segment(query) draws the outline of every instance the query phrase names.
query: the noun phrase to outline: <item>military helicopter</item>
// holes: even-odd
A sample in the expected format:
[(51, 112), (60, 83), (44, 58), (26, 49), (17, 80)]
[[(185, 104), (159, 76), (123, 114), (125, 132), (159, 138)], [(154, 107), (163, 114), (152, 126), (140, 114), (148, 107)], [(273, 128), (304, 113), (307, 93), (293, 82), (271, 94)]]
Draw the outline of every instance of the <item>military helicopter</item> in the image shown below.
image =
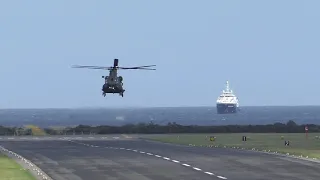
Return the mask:
[(75, 65), (71, 67), (75, 68), (79, 68), (98, 69), (109, 70), (109, 76), (103, 76), (101, 77), (105, 79), (105, 82), (102, 88), (102, 95), (105, 97), (107, 93), (118, 94), (123, 97), (124, 92), (125, 90), (123, 87), (123, 78), (122, 76), (118, 76), (117, 70), (120, 69), (126, 69), (124, 70), (131, 69), (151, 70), (157, 70), (148, 67), (153, 67), (157, 65), (138, 66), (136, 67), (119, 67), (118, 64), (119, 60), (118, 59), (114, 59), (114, 63), (113, 67), (92, 66), (83, 66)]

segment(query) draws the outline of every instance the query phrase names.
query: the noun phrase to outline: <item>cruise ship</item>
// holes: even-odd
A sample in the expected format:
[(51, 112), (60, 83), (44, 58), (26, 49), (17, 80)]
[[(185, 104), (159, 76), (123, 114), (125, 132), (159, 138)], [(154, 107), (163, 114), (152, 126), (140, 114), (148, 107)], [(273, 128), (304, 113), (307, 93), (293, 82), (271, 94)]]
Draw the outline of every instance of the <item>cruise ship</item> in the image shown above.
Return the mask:
[(232, 89), (231, 91), (229, 87), (229, 83), (227, 80), (225, 90), (223, 90), (222, 94), (218, 97), (216, 105), (217, 109), (217, 113), (220, 114), (224, 114), (235, 113), (237, 112), (239, 107), (238, 98), (233, 94)]

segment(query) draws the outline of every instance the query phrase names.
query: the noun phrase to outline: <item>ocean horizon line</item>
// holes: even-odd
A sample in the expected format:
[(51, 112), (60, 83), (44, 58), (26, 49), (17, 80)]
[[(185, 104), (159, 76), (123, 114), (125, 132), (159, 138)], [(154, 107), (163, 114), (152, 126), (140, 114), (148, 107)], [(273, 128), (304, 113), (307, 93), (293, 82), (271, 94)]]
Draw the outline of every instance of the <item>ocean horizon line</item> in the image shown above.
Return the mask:
[[(31, 108), (0, 108), (0, 110), (68, 110), (87, 109), (131, 109), (152, 109), (171, 108), (214, 108), (217, 106), (215, 105), (211, 106), (162, 106), (144, 107), (140, 106), (116, 107), (51, 107), (39, 108), (35, 107)], [(320, 105), (249, 105), (245, 106), (241, 106), (238, 108), (242, 109), (241, 108), (268, 107), (320, 107)]]

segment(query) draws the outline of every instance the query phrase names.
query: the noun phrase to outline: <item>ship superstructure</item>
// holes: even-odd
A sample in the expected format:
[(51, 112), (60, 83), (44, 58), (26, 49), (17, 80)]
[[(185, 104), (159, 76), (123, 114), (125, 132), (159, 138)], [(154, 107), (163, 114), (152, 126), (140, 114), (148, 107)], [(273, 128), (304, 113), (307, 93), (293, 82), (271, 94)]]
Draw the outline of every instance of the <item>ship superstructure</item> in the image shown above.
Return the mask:
[(217, 109), (217, 113), (220, 114), (236, 113), (238, 111), (239, 105), (238, 98), (234, 95), (232, 89), (231, 91), (229, 87), (229, 83), (227, 80), (225, 90), (224, 89), (222, 93), (218, 98), (216, 104)]

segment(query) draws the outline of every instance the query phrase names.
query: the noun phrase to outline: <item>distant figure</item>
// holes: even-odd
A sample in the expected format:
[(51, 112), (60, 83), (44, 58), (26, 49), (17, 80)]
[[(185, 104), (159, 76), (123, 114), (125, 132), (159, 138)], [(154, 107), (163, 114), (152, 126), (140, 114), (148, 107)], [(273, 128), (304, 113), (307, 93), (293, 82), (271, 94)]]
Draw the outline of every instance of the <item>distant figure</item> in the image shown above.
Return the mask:
[(285, 146), (289, 146), (290, 141), (289, 143), (289, 141), (285, 141)]

